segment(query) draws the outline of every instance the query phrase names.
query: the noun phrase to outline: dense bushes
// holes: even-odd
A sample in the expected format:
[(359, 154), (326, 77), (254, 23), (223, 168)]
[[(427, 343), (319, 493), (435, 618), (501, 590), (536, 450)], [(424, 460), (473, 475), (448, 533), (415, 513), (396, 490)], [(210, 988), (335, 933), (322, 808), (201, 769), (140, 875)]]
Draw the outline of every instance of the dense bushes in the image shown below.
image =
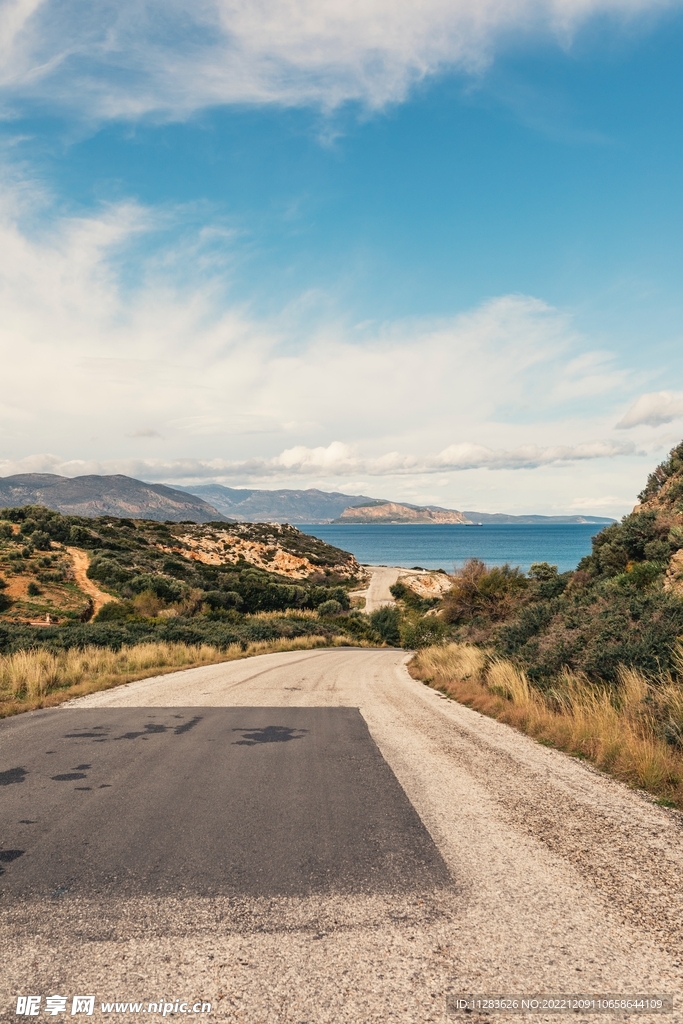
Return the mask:
[(446, 595), (443, 602), (443, 616), (446, 621), (456, 623), (466, 621), (483, 615), (492, 620), (502, 619), (510, 612), (520, 594), (528, 587), (528, 581), (519, 568), (512, 568), (508, 565), (487, 569), (483, 561), (471, 558), (460, 572), (456, 574), (454, 585)]
[(683, 442), (671, 450), (667, 460), (658, 466), (648, 478), (646, 486), (639, 496), (639, 501), (644, 502), (657, 496), (667, 482), (673, 477), (677, 477), (675, 483), (680, 484), (683, 480)]
[[(284, 611), (288, 609), (315, 609), (326, 602), (335, 601), (343, 611), (349, 608), (348, 588), (334, 574), (334, 567), (342, 564), (351, 556), (312, 537), (299, 533), (295, 528), (270, 524), (243, 524), (235, 528), (248, 533), (248, 539), (266, 544), (274, 557), (277, 543), (284, 544), (286, 550), (306, 557), (322, 570), (310, 578), (294, 582), (241, 560), (236, 563), (214, 564), (195, 557), (186, 540), (187, 526), (209, 535), (210, 542), (229, 544), (231, 528), (220, 524), (200, 528), (192, 524), (169, 524), (104, 517), (90, 520), (61, 514), (38, 506), (2, 510), (4, 537), (12, 537), (12, 523), (18, 524), (27, 558), (36, 550), (49, 550), (52, 541), (83, 548), (90, 552), (89, 578), (119, 598), (129, 601), (142, 594), (152, 594), (167, 605), (182, 604), (181, 613), (188, 614), (192, 605), (195, 614), (208, 608), (213, 615), (225, 608), (248, 613)], [(170, 552), (164, 548), (178, 547), (180, 551)], [(108, 615), (121, 617), (120, 613), (109, 611)], [(185, 549), (190, 557), (182, 557)]]
[(407, 618), (402, 621), (400, 627), (400, 637), (402, 646), (409, 649), (418, 649), (441, 644), (448, 635), (447, 627), (444, 621), (432, 615), (413, 618)]
[(89, 647), (107, 647), (115, 650), (146, 641), (179, 642), (190, 644), (206, 644), (223, 649), (235, 644), (245, 647), (253, 642), (311, 636), (319, 636), (331, 639), (341, 632), (318, 619), (292, 616), (275, 616), (266, 618), (236, 617), (234, 621), (214, 620), (202, 615), (194, 618), (142, 619), (123, 621), (101, 621), (99, 615), (97, 620), (91, 623), (38, 629), (8, 623), (0, 625), (0, 653), (4, 654), (26, 649), (43, 648), (55, 651)]
[(394, 606), (384, 606), (371, 613), (369, 617), (371, 627), (383, 642), (393, 646), (399, 646), (401, 641), (400, 634), (400, 614), (398, 609)]
[(583, 559), (575, 572), (559, 574), (555, 567), (542, 563), (531, 566), (527, 579), (508, 567), (488, 570), (474, 559), (456, 574), (454, 587), (444, 600), (444, 617), (453, 624), (457, 637), (486, 645), (525, 669), (531, 681), (542, 688), (552, 686), (566, 668), (592, 680), (617, 684), (621, 665), (635, 668), (651, 676), (682, 671), (676, 660), (677, 641), (683, 636), (683, 598), (677, 590), (663, 587), (671, 556), (683, 548), (683, 527), (679, 491), (683, 494), (683, 445), (678, 446), (667, 461), (652, 475), (642, 496), (652, 501), (594, 536), (591, 554)]
[(654, 563), (661, 568), (668, 560), (673, 552), (683, 546), (683, 533), (668, 515), (658, 514), (654, 509), (630, 514), (620, 523), (608, 527), (594, 538), (592, 554), (583, 559), (579, 566), (580, 570), (589, 572), (594, 577), (616, 576), (627, 571), (630, 564), (645, 561)]

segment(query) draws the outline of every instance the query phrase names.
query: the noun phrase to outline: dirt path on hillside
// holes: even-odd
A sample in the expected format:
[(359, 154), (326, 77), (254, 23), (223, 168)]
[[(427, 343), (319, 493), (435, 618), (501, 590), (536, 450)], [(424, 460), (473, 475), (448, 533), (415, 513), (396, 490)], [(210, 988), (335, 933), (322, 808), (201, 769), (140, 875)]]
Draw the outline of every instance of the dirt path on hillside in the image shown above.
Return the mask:
[(78, 585), (91, 599), (93, 603), (93, 618), (105, 604), (117, 600), (113, 596), (102, 591), (87, 577), (87, 571), (89, 564), (89, 558), (85, 551), (74, 548), (66, 548), (73, 561), (75, 578)]

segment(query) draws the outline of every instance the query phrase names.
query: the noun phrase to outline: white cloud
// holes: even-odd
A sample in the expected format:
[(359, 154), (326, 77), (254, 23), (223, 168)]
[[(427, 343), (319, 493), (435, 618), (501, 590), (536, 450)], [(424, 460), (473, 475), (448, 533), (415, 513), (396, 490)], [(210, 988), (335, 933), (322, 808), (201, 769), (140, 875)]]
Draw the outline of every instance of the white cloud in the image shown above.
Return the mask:
[(683, 418), (683, 393), (677, 392), (663, 391), (643, 394), (631, 407), (623, 417), (616, 425), (617, 429), (629, 429), (641, 425), (658, 426)]
[[(623, 387), (623, 372), (608, 354), (594, 352), (573, 326), (570, 316), (529, 295), (502, 295), (459, 315), (350, 326), (321, 317), (314, 327), (306, 300), (269, 319), (258, 318), (245, 303), (231, 303), (223, 267), (240, 258), (235, 240), (226, 235), (230, 259), (202, 259), (204, 231), (180, 243), (177, 234), (153, 236), (174, 219), (129, 203), (105, 207), (92, 217), (59, 219), (46, 210), (41, 231), (35, 230), (29, 187), (24, 186), (20, 203), (10, 188), (0, 206), (0, 352), (3, 370), (3, 398), (0, 402), (0, 456), (3, 476), (18, 472), (56, 472), (71, 476), (91, 472), (122, 472), (152, 480), (261, 480), (293, 487), (298, 479), (315, 486), (341, 478), (355, 490), (376, 478), (394, 479), (408, 500), (420, 500), (421, 483), (495, 469), (500, 480), (506, 471), (539, 477), (565, 475), (567, 489), (577, 465), (611, 465), (636, 449), (609, 435)], [(33, 456), (49, 447), (63, 456)]]
[(8, 95), (40, 96), (54, 102), (67, 104), (98, 117), (137, 117), (153, 111), (178, 116), (209, 105), (242, 102), (257, 103), (316, 104), (328, 109), (353, 99), (375, 108), (404, 98), (413, 83), (449, 67), (476, 73), (511, 36), (546, 35), (566, 45), (578, 29), (594, 16), (629, 19), (678, 5), (680, 0), (425, 0), (231, 0), (145, 0), (109, 0), (7, 0), (0, 14), (0, 81)]
[(339, 477), (413, 477), (453, 470), (489, 469), (494, 470), (529, 469), (595, 459), (613, 458), (635, 453), (635, 445), (600, 441), (572, 446), (539, 447), (530, 445), (511, 450), (493, 450), (482, 445), (468, 444), (451, 445), (439, 453), (420, 457), (393, 452), (374, 458), (363, 457), (356, 448), (340, 442), (314, 448), (298, 446), (285, 450), (273, 458), (258, 458), (242, 461), (183, 459), (165, 461), (160, 459), (66, 460), (50, 454), (30, 456), (19, 460), (0, 460), (0, 476), (28, 473), (54, 473), (67, 476), (121, 473), (150, 480), (164, 480), (186, 483), (208, 480), (226, 483), (238, 480), (253, 483), (292, 476)]

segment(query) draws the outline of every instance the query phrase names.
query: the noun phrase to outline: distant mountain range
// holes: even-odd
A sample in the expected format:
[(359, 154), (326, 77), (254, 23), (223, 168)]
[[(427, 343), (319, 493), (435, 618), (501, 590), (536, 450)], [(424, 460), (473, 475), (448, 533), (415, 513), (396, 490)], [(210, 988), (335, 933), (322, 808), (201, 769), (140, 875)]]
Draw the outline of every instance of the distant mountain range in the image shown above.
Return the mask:
[(349, 506), (372, 502), (376, 499), (362, 495), (350, 495), (337, 492), (325, 492), (317, 489), (297, 490), (282, 489), (276, 490), (235, 489), (215, 484), (207, 484), (186, 488), (187, 492), (202, 498), (232, 520), (242, 522), (288, 522), (293, 525), (329, 523), (340, 517)]
[(618, 521), (612, 518), (596, 516), (582, 515), (547, 516), (541, 515), (511, 515), (499, 513), (494, 514), (471, 511), (464, 511), (463, 514), (469, 522), (476, 525), (482, 524), (516, 524), (521, 525), (544, 524), (591, 524), (605, 526)]
[(187, 488), (188, 492), (201, 497), (231, 519), (238, 521), (257, 522), (261, 521), (288, 522), (294, 525), (333, 523), (459, 523), (464, 524), (505, 523), (516, 524), (553, 523), (563, 524), (580, 523), (607, 525), (615, 521), (611, 518), (583, 515), (556, 516), (491, 514), (473, 511), (461, 511), (432, 506), (421, 506), (338, 492), (325, 492), (317, 489), (297, 490), (284, 489), (278, 490), (235, 489), (216, 484), (207, 484)]
[(204, 522), (216, 521), (289, 523), (293, 525), (334, 523), (447, 523), (464, 524), (505, 523), (529, 524), (540, 523), (582, 523), (606, 525), (615, 520), (596, 516), (518, 516), (446, 509), (435, 506), (421, 506), (338, 492), (325, 492), (317, 489), (297, 490), (236, 489), (214, 484), (199, 485), (191, 488), (176, 488), (161, 484), (150, 484), (122, 475), (101, 476), (91, 475), (69, 478), (51, 474), (21, 474), (0, 479), (0, 506), (42, 505), (64, 513), (89, 517), (112, 515), (117, 517), (179, 522), (185, 521)]
[(63, 513), (88, 517), (111, 515), (122, 518), (135, 518), (173, 522), (191, 521), (195, 522), (226, 521), (225, 516), (201, 498), (161, 484), (148, 484), (123, 475), (102, 476), (92, 475), (68, 478), (52, 474), (21, 474), (0, 479), (0, 506), (8, 507), (30, 505), (41, 505)]

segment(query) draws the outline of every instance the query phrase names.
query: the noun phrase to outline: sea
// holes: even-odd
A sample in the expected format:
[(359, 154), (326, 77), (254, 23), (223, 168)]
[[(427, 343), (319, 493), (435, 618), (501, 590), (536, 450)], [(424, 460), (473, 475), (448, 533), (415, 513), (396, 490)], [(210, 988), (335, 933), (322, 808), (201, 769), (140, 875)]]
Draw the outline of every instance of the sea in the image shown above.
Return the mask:
[(480, 526), (453, 524), (402, 524), (398, 525), (376, 524), (299, 525), (301, 531), (354, 554), (360, 563), (366, 564), (443, 569), (449, 572), (462, 567), (468, 559), (479, 558), (489, 567), (506, 563), (527, 571), (532, 563), (544, 561), (557, 566), (560, 572), (575, 569), (580, 559), (591, 552), (591, 540), (604, 526), (592, 524), (484, 524)]

